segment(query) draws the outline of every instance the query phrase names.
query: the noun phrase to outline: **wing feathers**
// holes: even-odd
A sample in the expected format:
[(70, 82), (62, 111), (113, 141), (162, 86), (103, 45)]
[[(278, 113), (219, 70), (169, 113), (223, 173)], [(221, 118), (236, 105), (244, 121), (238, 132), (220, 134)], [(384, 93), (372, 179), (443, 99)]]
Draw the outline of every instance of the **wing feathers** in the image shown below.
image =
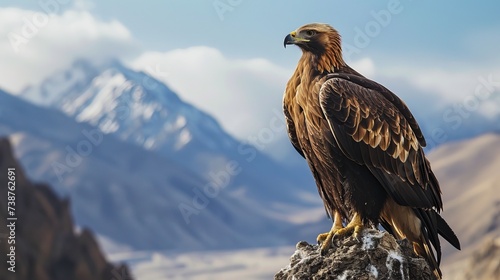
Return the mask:
[(327, 79), (334, 78), (341, 78), (345, 80), (362, 86), (367, 89), (370, 89), (374, 91), (379, 93), (379, 95), (394, 105), (406, 120), (411, 128), (412, 131), (418, 140), (419, 144), (423, 147), (426, 147), (426, 142), (422, 132), (419, 126), (414, 117), (406, 105), (402, 100), (389, 90), (383, 86), (378, 83), (368, 79), (360, 75), (357, 75), (345, 73), (334, 73), (327, 75)]
[[(329, 75), (329, 79), (320, 87), (320, 105), (334, 135), (338, 145), (346, 156), (359, 163), (383, 171), (375, 176), (380, 180), (387, 182), (383, 185), (399, 204), (417, 207), (442, 209), (438, 180), (429, 182), (427, 162), (423, 154), (421, 146), (425, 142), (416, 122), (413, 117), (408, 121), (409, 111), (404, 103), (386, 89), (374, 82), (361, 77), (356, 77), (356, 83), (351, 78), (347, 79), (341, 75)], [(392, 184), (397, 181), (401, 183)], [(370, 87), (365, 87), (366, 83)]]

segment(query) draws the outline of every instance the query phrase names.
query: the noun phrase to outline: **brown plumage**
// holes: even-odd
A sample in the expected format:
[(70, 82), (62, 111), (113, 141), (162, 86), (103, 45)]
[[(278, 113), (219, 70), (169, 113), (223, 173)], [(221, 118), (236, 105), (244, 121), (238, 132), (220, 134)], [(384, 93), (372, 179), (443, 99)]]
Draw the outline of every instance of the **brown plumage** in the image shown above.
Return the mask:
[[(284, 99), (284, 109), (290, 140), (298, 152), (306, 159), (316, 181), (319, 193), (324, 202), (328, 214), (335, 219), (331, 232), (318, 235), (318, 241), (323, 242), (322, 251), (327, 250), (332, 238), (353, 232), (356, 236), (364, 226), (375, 226), (380, 223), (397, 238), (406, 238), (412, 242), (416, 253), (426, 258), (437, 277), (441, 277), (439, 266), (441, 252), (438, 233), (459, 250), (460, 245), (457, 237), (438, 213), (443, 208), (439, 184), (422, 149), (426, 145), (424, 137), (415, 119), (403, 101), (385, 87), (364, 77), (346, 64), (342, 57), (340, 34), (327, 24), (309, 24), (299, 28), (285, 37), (284, 45), (294, 44), (300, 47), (302, 54), (295, 71), (287, 84)], [(351, 221), (344, 227), (343, 222)]]

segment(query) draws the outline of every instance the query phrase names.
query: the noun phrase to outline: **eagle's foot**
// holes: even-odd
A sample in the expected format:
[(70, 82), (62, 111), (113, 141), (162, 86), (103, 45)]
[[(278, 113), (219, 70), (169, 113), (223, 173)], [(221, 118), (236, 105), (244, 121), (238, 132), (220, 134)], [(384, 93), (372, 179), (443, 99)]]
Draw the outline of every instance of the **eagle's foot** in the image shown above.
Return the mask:
[(335, 213), (334, 218), (334, 222), (330, 231), (325, 233), (319, 234), (317, 238), (318, 245), (320, 245), (321, 255), (325, 255), (325, 254), (331, 246), (333, 241), (333, 238), (338, 231), (343, 229), (342, 220), (341, 216), (337, 213)]
[(319, 234), (317, 237), (318, 246), (320, 244), (321, 252), (322, 257), (328, 250), (332, 245), (333, 239), (337, 232), (343, 229), (342, 227), (335, 227), (335, 224), (330, 231), (325, 233)]
[(363, 229), (363, 225), (355, 225), (349, 226), (349, 225), (337, 231), (333, 237), (333, 240), (342, 238), (352, 234), (352, 235), (356, 240), (361, 241), (360, 237), (360, 233), (361, 233)]
[(333, 237), (332, 232), (330, 231), (328, 232), (322, 233), (318, 235), (316, 239), (317, 239), (317, 244), (319, 245), (321, 244), (330, 237), (330, 238)]
[(358, 214), (355, 214), (350, 222), (343, 228), (337, 231), (332, 238), (332, 242), (336, 240), (347, 236), (352, 234), (352, 235), (357, 241), (361, 242), (361, 238), (360, 238), (362, 230), (363, 230), (364, 226), (361, 219)]

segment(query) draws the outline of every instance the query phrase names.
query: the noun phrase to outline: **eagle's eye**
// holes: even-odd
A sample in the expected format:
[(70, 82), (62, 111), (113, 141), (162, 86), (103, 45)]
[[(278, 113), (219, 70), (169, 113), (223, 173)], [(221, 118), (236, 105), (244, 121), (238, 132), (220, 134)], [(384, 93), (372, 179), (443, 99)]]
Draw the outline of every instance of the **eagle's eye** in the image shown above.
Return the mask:
[(314, 30), (306, 30), (306, 35), (309, 37), (314, 36), (317, 32)]

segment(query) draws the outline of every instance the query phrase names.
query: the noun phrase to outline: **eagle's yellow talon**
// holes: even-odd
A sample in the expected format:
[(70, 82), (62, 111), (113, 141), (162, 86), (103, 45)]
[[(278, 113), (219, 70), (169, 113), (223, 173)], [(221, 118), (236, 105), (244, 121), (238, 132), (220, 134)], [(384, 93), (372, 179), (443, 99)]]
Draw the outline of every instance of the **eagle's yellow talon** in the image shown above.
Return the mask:
[(352, 235), (355, 239), (360, 240), (359, 238), (360, 234), (363, 229), (363, 224), (361, 219), (358, 214), (355, 214), (352, 219), (347, 226), (337, 231), (333, 237), (333, 239), (337, 239), (352, 234)]
[(316, 239), (318, 244), (320, 244), (324, 242), (328, 237), (328, 234), (329, 236), (330, 232), (325, 232), (327, 233), (322, 233), (318, 235)]
[(363, 230), (363, 225), (357, 225), (359, 226), (355, 226), (353, 236), (356, 240), (361, 241), (361, 233)]
[(333, 237), (337, 231), (337, 230), (333, 229), (329, 232), (318, 235), (317, 240), (318, 240), (318, 244), (321, 244), (321, 254), (324, 255), (332, 245)]
[(334, 222), (330, 231), (325, 233), (319, 234), (317, 238), (318, 245), (321, 244), (321, 255), (324, 255), (332, 245), (333, 238), (336, 233), (343, 228), (341, 215), (336, 212), (335, 211), (334, 218)]

